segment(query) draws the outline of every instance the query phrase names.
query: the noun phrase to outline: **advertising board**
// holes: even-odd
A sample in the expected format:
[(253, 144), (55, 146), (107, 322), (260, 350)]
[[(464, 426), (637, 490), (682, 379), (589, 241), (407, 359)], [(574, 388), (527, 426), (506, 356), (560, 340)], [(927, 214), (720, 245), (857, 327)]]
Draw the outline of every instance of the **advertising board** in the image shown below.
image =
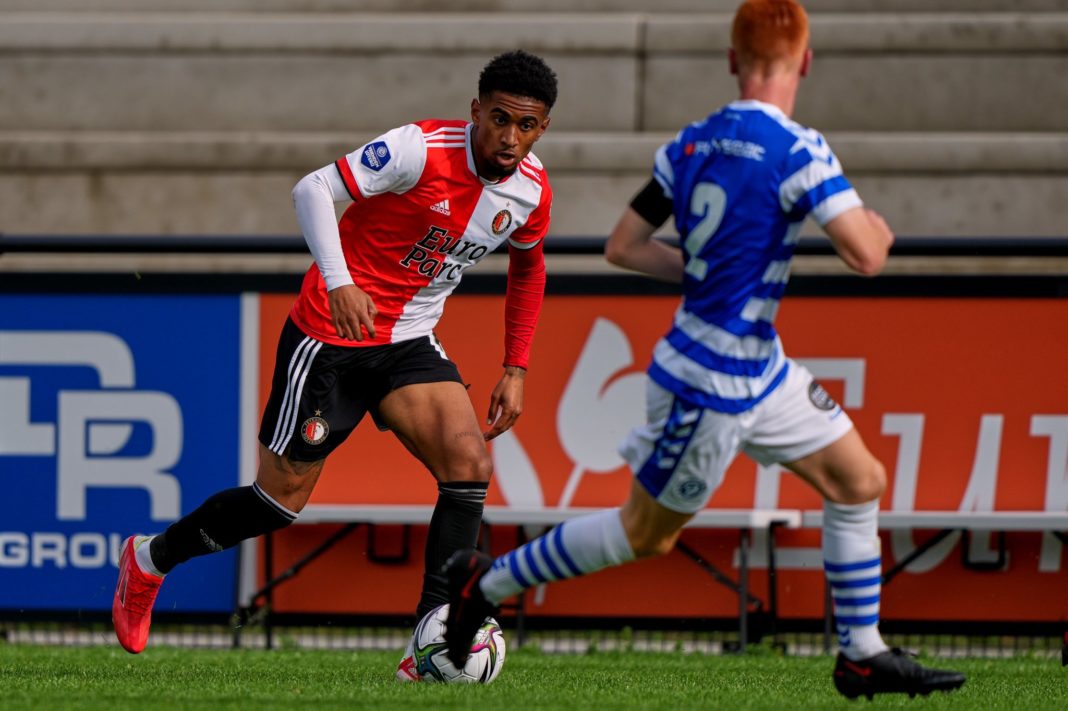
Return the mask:
[[(788, 354), (806, 365), (846, 409), (873, 452), (885, 464), (890, 482), (880, 505), (886, 511), (1068, 511), (1068, 389), (1061, 369), (1068, 358), (1068, 334), (1068, 301), (1052, 299), (916, 298), (804, 298), (785, 299), (777, 323)], [(667, 329), (678, 301), (671, 296), (548, 296), (533, 347), (523, 415), (514, 429), (491, 443), (495, 472), (488, 504), (516, 506), (615, 506), (625, 499), (632, 478), (615, 448), (629, 428), (643, 419), (644, 373), (654, 343)], [(1064, 546), (1050, 533), (1010, 533), (1007, 566), (1002, 572), (980, 572), (964, 566), (956, 533), (917, 560), (890, 584), (883, 598), (884, 618), (945, 620), (1056, 620), (1068, 618)], [(736, 612), (736, 597), (677, 552), (666, 557), (543, 588), (527, 601), (530, 615), (619, 615), (730, 616)], [(275, 610), (301, 612), (407, 613), (415, 606), (421, 573), (421, 533), (415, 532), (407, 565), (380, 565), (368, 560), (366, 533), (358, 533), (275, 592)], [(392, 436), (364, 423), (330, 459), (311, 502), (337, 504), (434, 504), (437, 492), (431, 477)], [(457, 296), (450, 299), (437, 334), (468, 383), (476, 412), (484, 414), (501, 369), (504, 307), (499, 296)], [(792, 475), (739, 456), (709, 507), (821, 509), (820, 498)], [(819, 618), (824, 612), (818, 530), (779, 532), (780, 610), (784, 617)], [(293, 300), (289, 295), (261, 297), (261, 397), (265, 397), (277, 332)], [(687, 530), (683, 539), (723, 570), (736, 565), (737, 533)], [(294, 526), (276, 537), (277, 567), (313, 548), (325, 535), (315, 526)], [(884, 532), (884, 568), (905, 557), (933, 531)], [(996, 557), (996, 535), (978, 534), (969, 543), (965, 559), (982, 563)], [(751, 553), (754, 590), (764, 590), (764, 542), (757, 537)], [(494, 536), (495, 552), (515, 544), (511, 536)], [(376, 545), (389, 540), (389, 529), (381, 530)]]
[[(6, 493), (0, 520), (0, 610), (110, 610), (121, 541), (130, 534), (158, 532), (218, 490), (239, 484), (240, 296), (7, 295), (0, 295), (0, 487)], [(156, 610), (181, 612), (225, 612), (233, 609), (236, 590), (235, 551), (196, 560), (163, 586)]]

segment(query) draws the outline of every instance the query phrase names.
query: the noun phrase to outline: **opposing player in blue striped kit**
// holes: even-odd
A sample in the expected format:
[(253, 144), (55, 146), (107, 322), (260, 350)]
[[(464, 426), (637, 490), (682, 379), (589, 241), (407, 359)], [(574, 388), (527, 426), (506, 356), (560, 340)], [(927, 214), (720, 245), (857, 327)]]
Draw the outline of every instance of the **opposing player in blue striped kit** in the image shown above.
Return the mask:
[[(863, 205), (821, 133), (791, 121), (797, 90), (811, 63), (806, 12), (793, 0), (749, 0), (741, 5), (733, 22), (729, 63), (741, 90), (739, 99), (685, 128), (656, 152), (652, 178), (633, 200), (609, 238), (605, 254), (609, 262), (682, 285), (682, 300), (670, 331), (656, 344), (648, 371), (647, 424), (634, 429), (619, 449), (636, 476), (624, 507), (574, 519), (494, 561), (474, 551), (461, 551), (447, 564), (451, 607), (446, 636), (454, 663), (460, 664), (479, 625), (503, 600), (532, 585), (568, 578), (671, 550), (683, 525), (708, 502), (739, 451), (766, 465), (780, 463), (816, 489), (824, 499), (823, 555), (837, 620), (840, 650), (833, 677), (837, 689), (849, 698), (896, 691), (913, 695), (958, 688), (965, 680), (960, 673), (924, 668), (899, 649), (888, 649), (878, 630), (881, 578), (878, 502), (886, 483), (884, 469), (866, 447), (848, 416), (804, 367), (787, 357), (773, 325), (803, 221), (809, 216), (824, 229), (846, 266), (865, 276), (879, 273), (894, 238), (884, 219)], [(671, 215), (681, 238), (681, 250), (651, 237)]]

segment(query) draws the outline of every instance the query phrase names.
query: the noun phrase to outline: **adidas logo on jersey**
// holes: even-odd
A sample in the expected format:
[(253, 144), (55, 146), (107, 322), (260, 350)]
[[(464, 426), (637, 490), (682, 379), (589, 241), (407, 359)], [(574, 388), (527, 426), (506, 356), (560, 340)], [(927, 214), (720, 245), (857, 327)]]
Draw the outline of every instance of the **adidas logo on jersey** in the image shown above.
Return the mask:
[(443, 215), (447, 216), (451, 215), (449, 204), (449, 198), (441, 201), (430, 206), (430, 209)]

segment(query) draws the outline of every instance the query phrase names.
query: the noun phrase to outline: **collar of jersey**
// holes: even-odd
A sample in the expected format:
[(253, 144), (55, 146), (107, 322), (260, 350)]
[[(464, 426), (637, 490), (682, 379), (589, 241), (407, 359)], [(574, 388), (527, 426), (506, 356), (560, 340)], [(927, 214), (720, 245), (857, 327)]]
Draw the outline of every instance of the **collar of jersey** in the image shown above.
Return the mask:
[(491, 187), (501, 185), (507, 181), (512, 175), (507, 175), (496, 181), (488, 181), (478, 174), (474, 159), (472, 140), (474, 125), (472, 122), (468, 122), (465, 132), (465, 148), (468, 168), (472, 175), (486, 187)]
[(753, 99), (739, 99), (729, 103), (728, 107), (737, 110), (760, 110), (777, 118), (785, 120), (789, 120), (785, 113), (778, 107), (772, 104)]

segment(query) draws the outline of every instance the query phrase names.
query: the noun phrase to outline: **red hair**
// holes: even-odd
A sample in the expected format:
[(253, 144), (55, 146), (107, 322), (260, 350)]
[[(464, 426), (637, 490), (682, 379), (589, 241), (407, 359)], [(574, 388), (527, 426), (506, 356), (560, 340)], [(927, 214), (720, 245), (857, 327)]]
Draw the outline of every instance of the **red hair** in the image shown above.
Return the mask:
[(731, 35), (732, 46), (740, 62), (749, 65), (766, 65), (800, 58), (808, 47), (809, 35), (808, 19), (804, 8), (795, 0), (745, 0), (735, 14)]

